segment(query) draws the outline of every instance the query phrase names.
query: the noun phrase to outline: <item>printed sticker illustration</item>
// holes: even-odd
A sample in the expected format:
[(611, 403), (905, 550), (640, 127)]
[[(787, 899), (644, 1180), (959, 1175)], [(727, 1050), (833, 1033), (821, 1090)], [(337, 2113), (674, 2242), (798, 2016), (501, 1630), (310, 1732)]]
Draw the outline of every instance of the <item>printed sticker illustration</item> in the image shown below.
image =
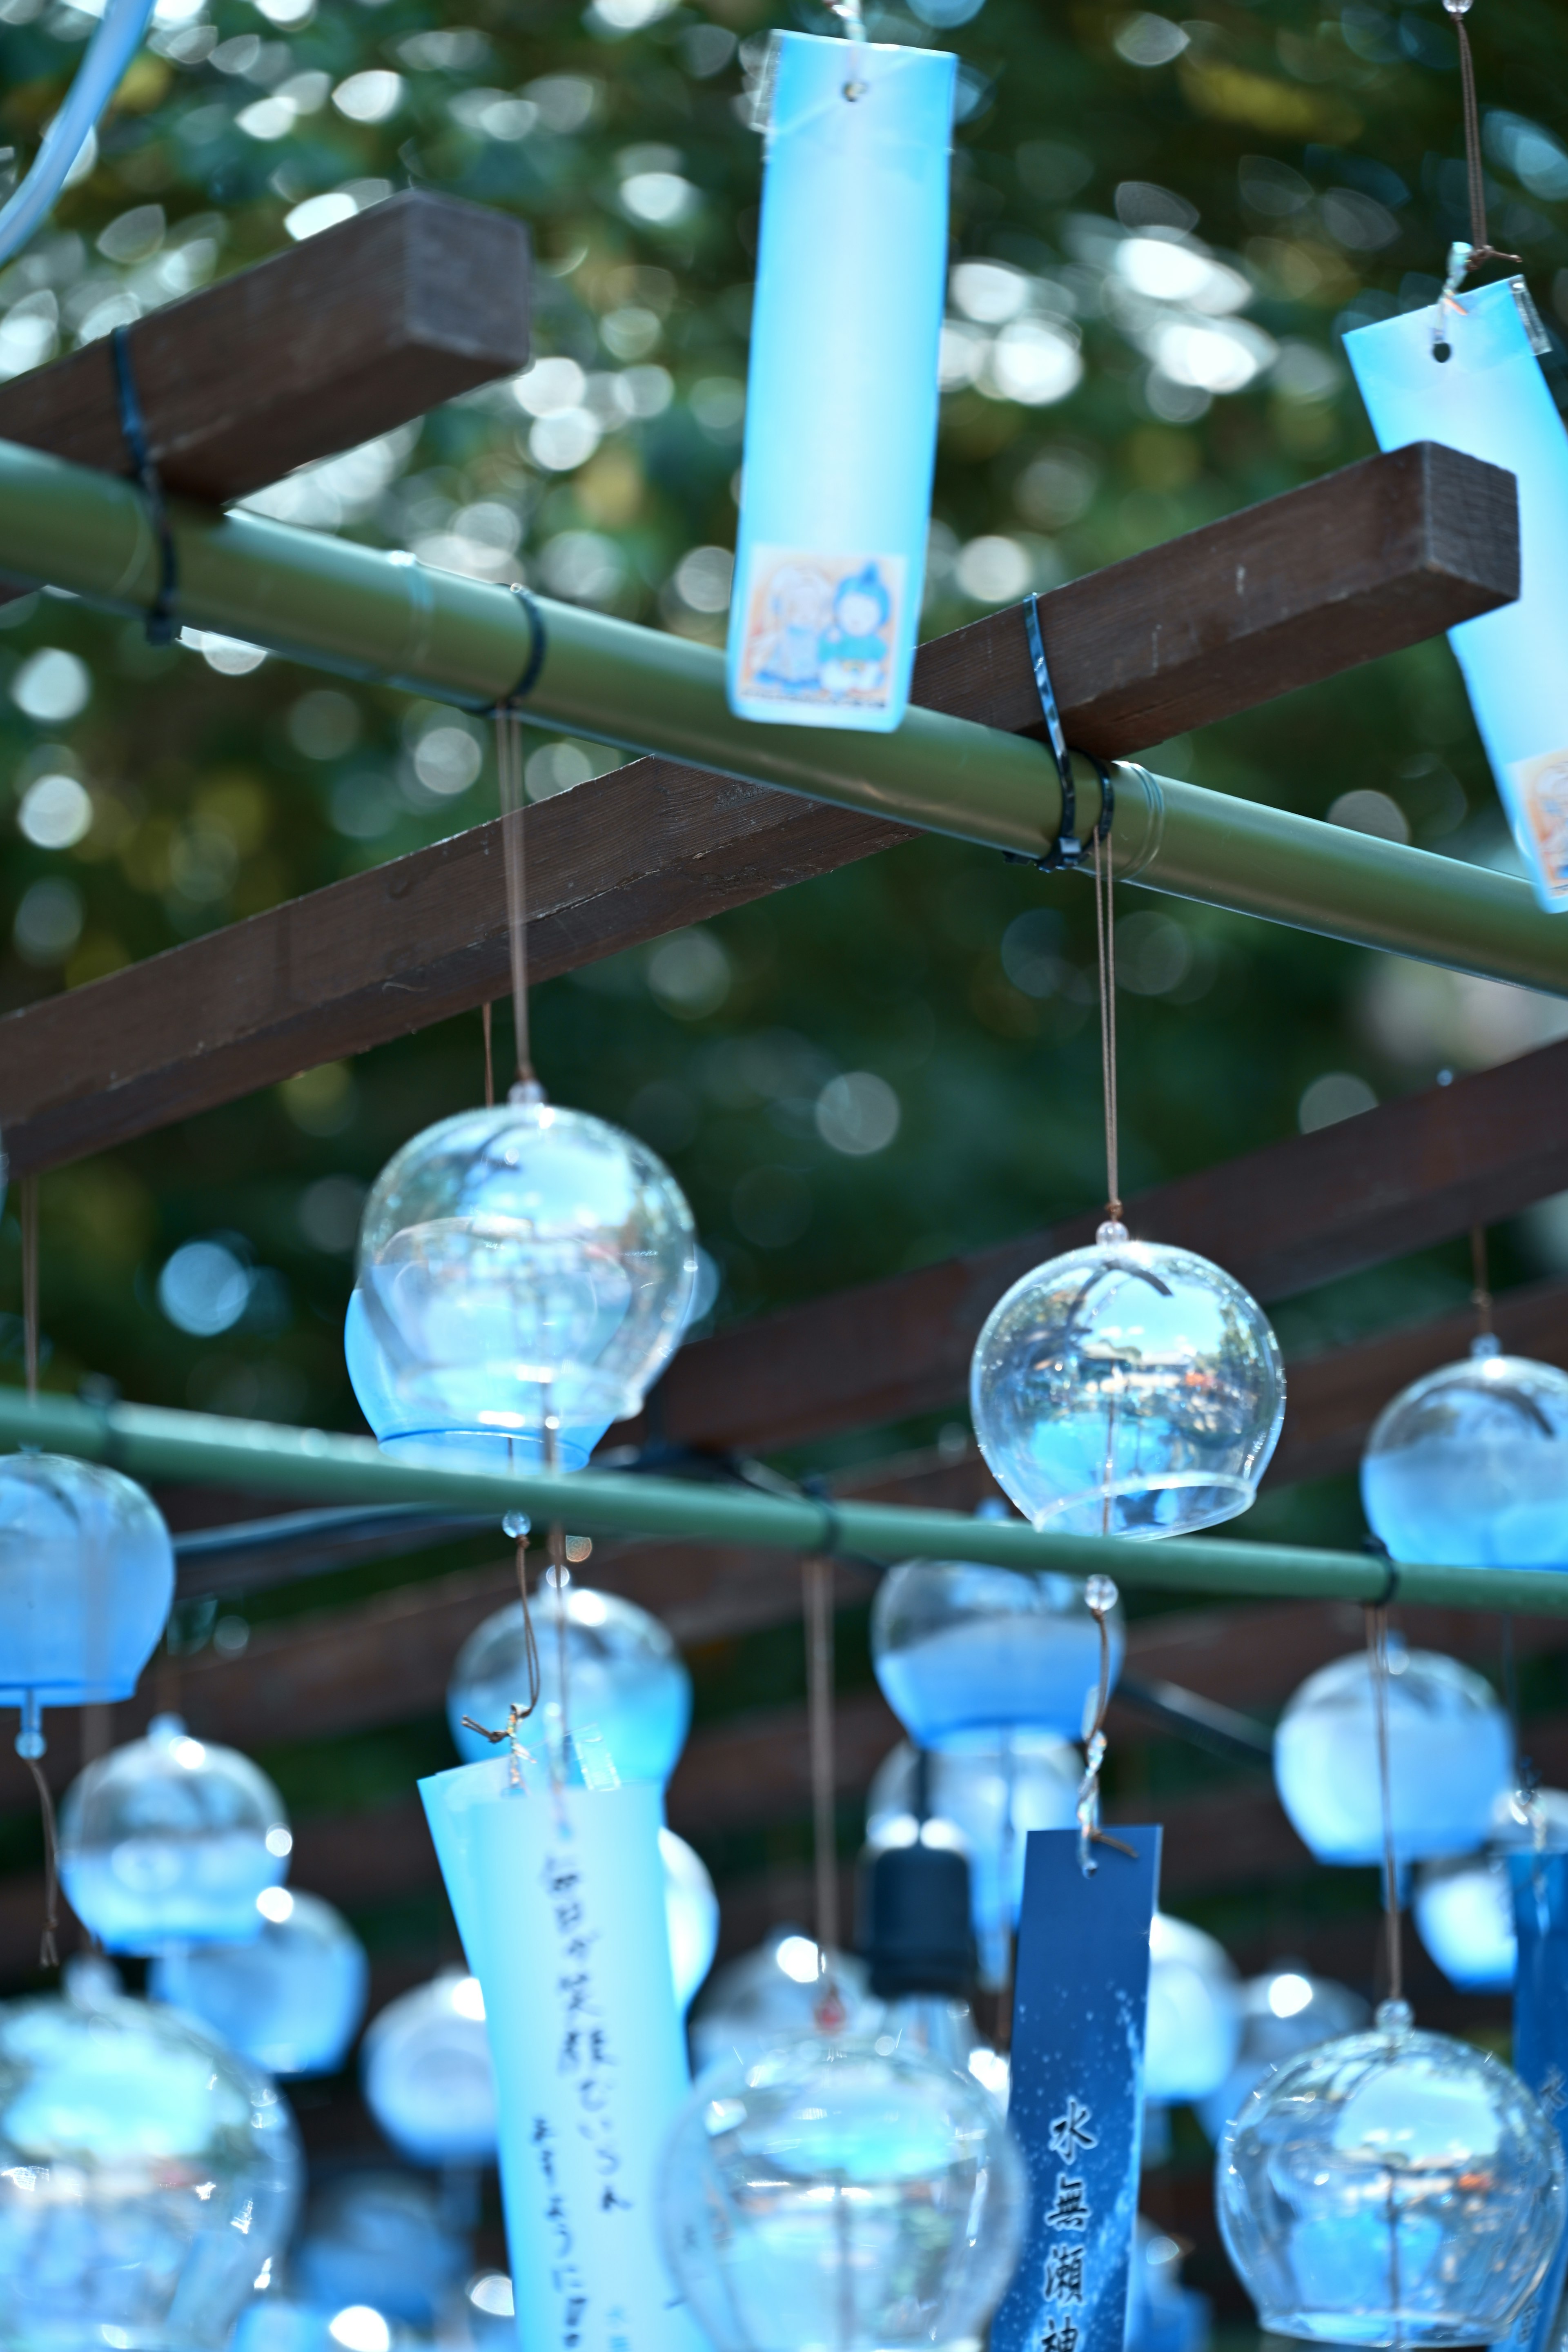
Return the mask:
[(751, 592), (741, 665), (740, 693), (747, 699), (875, 709), (888, 709), (892, 692), (892, 651), (898, 637), (906, 568), (904, 557), (826, 556), (764, 547), (755, 550), (751, 568)]
[(1514, 764), (1511, 773), (1545, 887), (1554, 895), (1568, 896), (1568, 751), (1559, 751)]

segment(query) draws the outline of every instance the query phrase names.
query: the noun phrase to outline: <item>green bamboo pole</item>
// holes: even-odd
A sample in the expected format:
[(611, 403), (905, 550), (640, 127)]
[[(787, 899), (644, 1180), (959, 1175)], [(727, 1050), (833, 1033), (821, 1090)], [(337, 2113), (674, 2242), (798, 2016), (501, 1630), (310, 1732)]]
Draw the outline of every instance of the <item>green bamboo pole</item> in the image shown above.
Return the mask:
[[(1060, 826), (1060, 791), (1052, 762), (1034, 740), (917, 708), (891, 735), (744, 722), (729, 712), (718, 650), (576, 607), (540, 601), (549, 646), (527, 706), (539, 722), (1015, 853), (1039, 855)], [(1536, 989), (1568, 994), (1568, 924), (1540, 910), (1527, 884), (1451, 860), (1121, 766), (1117, 771), (1116, 871), (1147, 887)], [(473, 709), (489, 709), (530, 667), (531, 623), (511, 593), (339, 539), (247, 514), (173, 506), (181, 618), (342, 674), (379, 678)], [(129, 482), (0, 442), (0, 575), (44, 582), (118, 611), (148, 610), (159, 585), (158, 552), (141, 495)], [(1081, 829), (1099, 817), (1099, 782), (1085, 767), (1079, 801)]]
[[(47, 1394), (30, 1402), (17, 1390), (0, 1390), (0, 1447), (38, 1449), (104, 1463), (145, 1480), (172, 1479), (282, 1492), (320, 1503), (418, 1503), (462, 1513), (523, 1511), (539, 1526), (559, 1517), (581, 1533), (750, 1545), (802, 1553), (828, 1550), (887, 1562), (913, 1558), (962, 1559), (1081, 1576), (1104, 1570), (1130, 1589), (1373, 1601), (1387, 1591), (1386, 1565), (1365, 1555), (1201, 1538), (1150, 1542), (1039, 1532), (1022, 1523), (976, 1519), (951, 1512), (774, 1495), (746, 1487), (605, 1473), (479, 1472), (383, 1454), (371, 1440), (132, 1405), (101, 1408)], [(1568, 1614), (1568, 1572), (1410, 1566), (1398, 1571), (1398, 1596), (1407, 1601), (1500, 1611)]]

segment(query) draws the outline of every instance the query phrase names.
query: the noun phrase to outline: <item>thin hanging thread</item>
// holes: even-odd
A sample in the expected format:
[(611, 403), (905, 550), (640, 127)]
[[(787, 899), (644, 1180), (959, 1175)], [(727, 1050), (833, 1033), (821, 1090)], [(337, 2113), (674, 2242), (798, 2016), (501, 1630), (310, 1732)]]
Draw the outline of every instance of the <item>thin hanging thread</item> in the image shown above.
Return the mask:
[[(20, 1180), (21, 1259), (26, 1388), (30, 1401), (37, 1397), (39, 1360), (39, 1266), (37, 1178), (28, 1174)], [(30, 1755), (22, 1758), (35, 1782), (39, 1802), (45, 1845), (45, 1919), (40, 1939), (39, 1966), (50, 1969), (58, 1967), (58, 1831), (53, 1797), (38, 1758)]]
[(19, 1194), (25, 1380), (28, 1400), (36, 1400), (38, 1392), (39, 1338), (38, 1200), (37, 1176), (28, 1174), (20, 1179)]
[[(566, 1593), (572, 1579), (566, 1558), (563, 1524), (558, 1519), (552, 1520), (547, 1532), (556, 1645), (560, 1720), (559, 1739), (551, 1743), (552, 1776), (559, 1786), (564, 1783), (569, 1736), (569, 1623)], [(547, 1402), (544, 1418), (543, 1449), (546, 1471), (552, 1474), (559, 1469), (558, 1423)]]
[(492, 1032), (493, 1026), (493, 1008), (488, 1001), (480, 1007), (483, 1039), (485, 1105), (487, 1108), (494, 1108), (495, 1099)]
[(1493, 1297), (1489, 1283), (1487, 1232), (1483, 1225), (1478, 1224), (1471, 1227), (1470, 1237), (1473, 1282), (1471, 1302), (1476, 1310), (1478, 1335), (1483, 1339), (1495, 1338)]
[(1084, 1597), (1097, 1625), (1099, 1636), (1099, 1678), (1093, 1717), (1085, 1739), (1086, 1768), (1077, 1798), (1080, 1867), (1085, 1876), (1093, 1875), (1097, 1867), (1090, 1847), (1101, 1843), (1136, 1860), (1135, 1849), (1103, 1831), (1100, 1822), (1100, 1780), (1107, 1748), (1103, 1726), (1110, 1691), (1110, 1649), (1108, 1618), (1119, 1597), (1117, 1587), (1110, 1578), (1096, 1574), (1087, 1580)]
[(1384, 1606), (1369, 1606), (1365, 1612), (1369, 1663), (1373, 1684), (1382, 1819), (1384, 1924), (1389, 2000), (1399, 2002), (1403, 1997), (1402, 1931), (1392, 1811), (1388, 1711), (1388, 1684), (1387, 1612)]
[(1445, 5), (1453, 24), (1458, 47), (1471, 241), (1470, 250), (1457, 276), (1459, 285), (1479, 268), (1494, 261), (1521, 267), (1519, 256), (1493, 248), (1489, 240), (1478, 104), (1472, 54), (1464, 20), (1472, 0), (1445, 0)]
[(518, 1082), (526, 1086), (536, 1082), (531, 1057), (528, 996), (527, 926), (523, 771), (521, 720), (512, 704), (498, 704), (494, 713), (496, 751)]
[(520, 1732), (520, 1727), (534, 1714), (541, 1701), (542, 1675), (537, 1640), (530, 1604), (526, 1563), (528, 1538), (526, 1530), (517, 1538), (516, 1568), (521, 1605), (524, 1633), (524, 1662), (528, 1697), (526, 1706), (511, 1701), (507, 1724), (498, 1730), (465, 1714), (461, 1724), (495, 1746), (510, 1740), (511, 1750), (510, 1780), (515, 1787), (523, 1787)]
[(806, 1640), (809, 1752), (813, 1805), (816, 1928), (823, 1976), (831, 1976), (828, 1956), (838, 1948), (839, 1932), (837, 1876), (834, 1691), (834, 1566), (829, 1558), (811, 1555), (801, 1562)]
[(1113, 882), (1110, 847), (1097, 825), (1093, 837), (1093, 878), (1096, 913), (1098, 977), (1108, 1185), (1107, 1219), (1120, 1223), (1123, 1215), (1119, 1180), (1119, 1129), (1115, 984), (1115, 950), (1112, 893)]

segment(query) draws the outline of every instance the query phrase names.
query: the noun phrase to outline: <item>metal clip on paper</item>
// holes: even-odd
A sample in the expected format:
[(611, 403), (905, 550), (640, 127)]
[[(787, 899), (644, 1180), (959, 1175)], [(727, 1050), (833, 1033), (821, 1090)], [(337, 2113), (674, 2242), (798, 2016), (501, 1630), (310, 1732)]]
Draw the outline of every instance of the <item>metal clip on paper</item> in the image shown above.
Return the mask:
[[(1087, 845), (1077, 830), (1077, 802), (1071, 752), (1068, 745), (1045, 652), (1039, 617), (1039, 598), (1032, 593), (1023, 609), (1035, 682), (1060, 784), (1061, 817), (1057, 836), (1045, 855), (1030, 862), (1016, 852), (1002, 853), (1008, 863), (1032, 862), (1041, 873), (1077, 869), (1082, 862)], [(1114, 814), (1114, 791), (1108, 767), (1092, 754), (1088, 754), (1100, 781), (1101, 809), (1095, 831), (1101, 843), (1109, 838)]]

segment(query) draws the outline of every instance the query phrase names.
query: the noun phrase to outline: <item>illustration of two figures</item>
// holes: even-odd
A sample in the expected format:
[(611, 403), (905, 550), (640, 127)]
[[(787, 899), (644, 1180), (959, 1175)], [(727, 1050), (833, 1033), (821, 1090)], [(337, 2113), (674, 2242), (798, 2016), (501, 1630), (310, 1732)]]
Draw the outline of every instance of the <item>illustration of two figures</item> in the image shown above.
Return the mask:
[(903, 564), (901, 559), (805, 556), (783, 551), (759, 550), (754, 560), (741, 688), (747, 697), (806, 703), (883, 709), (888, 703)]

